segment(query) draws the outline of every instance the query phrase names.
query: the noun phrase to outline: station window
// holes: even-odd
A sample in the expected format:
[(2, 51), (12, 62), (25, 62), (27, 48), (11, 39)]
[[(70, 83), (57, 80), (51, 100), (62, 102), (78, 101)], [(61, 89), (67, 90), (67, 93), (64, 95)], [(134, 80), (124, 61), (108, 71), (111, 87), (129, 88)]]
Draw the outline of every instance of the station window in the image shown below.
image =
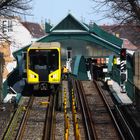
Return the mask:
[(2, 33), (4, 34), (8, 32), (12, 32), (13, 31), (13, 27), (12, 20), (3, 20), (2, 23)]
[(8, 21), (4, 20), (2, 22), (2, 32), (4, 35), (7, 31), (7, 22)]
[(8, 20), (8, 32), (12, 32), (13, 30), (13, 25), (12, 20)]

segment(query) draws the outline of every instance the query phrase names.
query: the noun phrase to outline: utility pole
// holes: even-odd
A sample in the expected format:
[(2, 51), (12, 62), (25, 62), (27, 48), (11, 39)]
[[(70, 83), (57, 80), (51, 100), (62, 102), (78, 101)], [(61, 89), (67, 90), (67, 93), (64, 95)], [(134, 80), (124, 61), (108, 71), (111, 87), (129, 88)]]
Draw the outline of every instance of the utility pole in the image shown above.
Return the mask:
[(3, 68), (4, 64), (3, 66), (4, 62), (3, 55), (4, 54), (0, 53), (0, 105), (2, 103), (3, 97)]

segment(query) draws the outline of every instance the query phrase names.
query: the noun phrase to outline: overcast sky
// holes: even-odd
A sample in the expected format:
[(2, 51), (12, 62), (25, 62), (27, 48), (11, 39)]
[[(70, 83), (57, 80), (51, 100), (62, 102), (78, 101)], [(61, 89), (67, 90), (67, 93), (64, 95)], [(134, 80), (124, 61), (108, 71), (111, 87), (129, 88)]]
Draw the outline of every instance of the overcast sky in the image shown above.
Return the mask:
[(99, 20), (103, 18), (104, 17), (100, 14), (94, 13), (93, 12), (92, 6), (93, 7), (96, 5), (91, 1), (93, 0), (33, 0), (33, 7), (32, 14), (35, 16), (31, 17), (26, 17), (27, 19), (28, 20), (36, 22), (40, 22), (41, 20), (45, 20), (46, 18), (47, 22), (49, 19), (54, 26), (56, 24), (60, 21), (69, 13), (70, 13), (77, 19), (81, 21), (83, 19), (84, 22), (88, 24), (91, 20), (97, 23), (98, 24), (110, 24), (112, 23), (111, 20), (106, 19), (102, 20)]

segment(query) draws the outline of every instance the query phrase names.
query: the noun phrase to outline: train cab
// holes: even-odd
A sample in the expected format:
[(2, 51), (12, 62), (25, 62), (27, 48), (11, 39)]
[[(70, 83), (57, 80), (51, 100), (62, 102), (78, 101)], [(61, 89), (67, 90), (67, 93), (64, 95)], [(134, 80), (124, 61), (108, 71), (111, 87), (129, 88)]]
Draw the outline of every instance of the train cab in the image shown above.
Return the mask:
[(39, 84), (43, 83), (52, 84), (59, 84), (61, 81), (61, 67), (60, 48), (60, 44), (56, 42), (46, 43), (42, 43), (36, 42), (35, 44), (34, 42), (32, 46), (28, 48), (27, 53), (27, 83), (30, 84)]

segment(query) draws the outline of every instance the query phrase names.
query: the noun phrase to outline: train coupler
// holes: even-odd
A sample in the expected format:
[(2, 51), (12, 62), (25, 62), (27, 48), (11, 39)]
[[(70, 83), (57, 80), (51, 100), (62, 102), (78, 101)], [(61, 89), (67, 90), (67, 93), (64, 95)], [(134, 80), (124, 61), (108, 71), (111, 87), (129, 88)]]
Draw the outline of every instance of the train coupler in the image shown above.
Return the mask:
[(40, 90), (48, 90), (48, 85), (45, 83), (41, 83), (39, 87)]

